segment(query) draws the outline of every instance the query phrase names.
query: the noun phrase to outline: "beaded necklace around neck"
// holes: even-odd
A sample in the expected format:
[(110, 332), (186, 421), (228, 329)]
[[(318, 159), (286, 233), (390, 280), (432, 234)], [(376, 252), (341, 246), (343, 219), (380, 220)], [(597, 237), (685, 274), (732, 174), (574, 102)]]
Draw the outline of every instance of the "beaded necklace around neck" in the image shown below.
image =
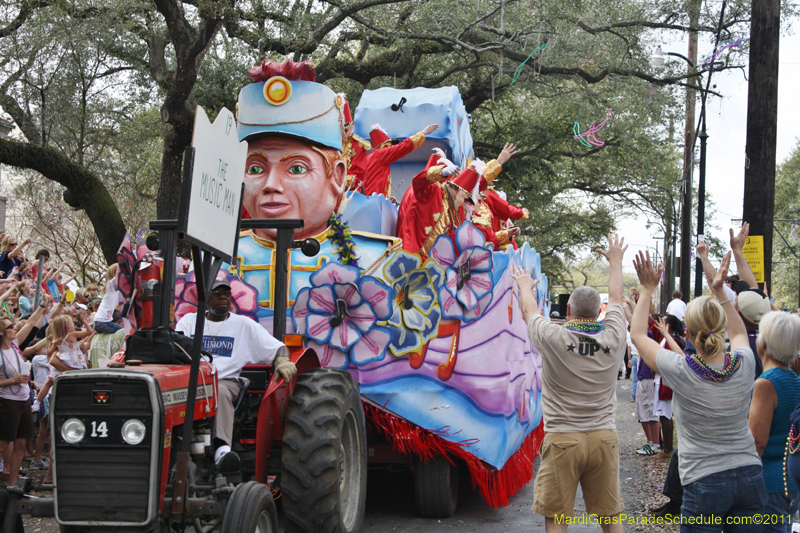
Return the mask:
[(689, 368), (699, 377), (705, 381), (722, 383), (720, 382), (726, 382), (738, 371), (741, 366), (741, 358), (738, 353), (734, 352), (733, 355), (729, 352), (725, 352), (725, 362), (722, 370), (716, 370), (709, 365), (699, 356), (695, 354), (690, 354), (686, 355), (686, 361)]
[(603, 326), (595, 320), (579, 319), (573, 319), (564, 324), (564, 328), (574, 332), (592, 335), (599, 333), (603, 330)]

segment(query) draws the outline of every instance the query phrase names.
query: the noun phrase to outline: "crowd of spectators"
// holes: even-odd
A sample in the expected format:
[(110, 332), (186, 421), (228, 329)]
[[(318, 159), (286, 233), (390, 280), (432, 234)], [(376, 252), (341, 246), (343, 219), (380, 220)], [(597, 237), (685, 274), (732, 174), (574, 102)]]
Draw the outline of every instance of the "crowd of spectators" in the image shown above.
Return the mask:
[(124, 331), (118, 308), (123, 301), (116, 287), (116, 264), (108, 269), (102, 293), (95, 282), (79, 288), (73, 282), (76, 276), (65, 279), (62, 271), (69, 266), (65, 263), (53, 264), (48, 250), (39, 250), (29, 261), (26, 257), (26, 249), (32, 239), (20, 241), (13, 235), (7, 234), (0, 237), (0, 349), (2, 362), (0, 369), (0, 462), (2, 466), (2, 479), (10, 485), (15, 484), (25, 460), (31, 462), (25, 468), (32, 470), (47, 470), (44, 483), (52, 483), (48, 455), (45, 451), (48, 435), (49, 391), (54, 379), (65, 371), (103, 366), (124, 343)]
[[(561, 327), (544, 321), (530, 293), (537, 283), (524, 271), (515, 271), (523, 314), (528, 323), (530, 339), (542, 355), (545, 438), (541, 450), (541, 463), (534, 487), (534, 510), (545, 517), (547, 531), (566, 531), (564, 517), (574, 516), (574, 494), (580, 482), (588, 514), (596, 514), (603, 531), (623, 531), (620, 514), (623, 509), (619, 483), (619, 443), (613, 418), (615, 379), (620, 380), (624, 354), (630, 352), (636, 417), (642, 426), (646, 442), (636, 453), (670, 461), (663, 492), (670, 500), (652, 511), (655, 516), (669, 516), (682, 532), (743, 531), (790, 532), (800, 504), (800, 385), (797, 369), (800, 352), (800, 317), (778, 310), (758, 284), (742, 252), (750, 228), (746, 222), (737, 234), (731, 229), (730, 250), (717, 270), (710, 261), (707, 243), (697, 245), (711, 295), (694, 298), (686, 306), (677, 290), (664, 316), (655, 315), (652, 297), (662, 279), (662, 266), (653, 264), (648, 254), (639, 253), (633, 262), (641, 285), (624, 298), (621, 280), (622, 241), (610, 235), (608, 250), (598, 250), (610, 263), (608, 307), (602, 320), (600, 295), (587, 286), (573, 292), (567, 307), (567, 322)], [(629, 323), (629, 334), (619, 323), (623, 312)], [(739, 274), (727, 275), (733, 259)], [(677, 429), (677, 448), (673, 449), (673, 424)]]

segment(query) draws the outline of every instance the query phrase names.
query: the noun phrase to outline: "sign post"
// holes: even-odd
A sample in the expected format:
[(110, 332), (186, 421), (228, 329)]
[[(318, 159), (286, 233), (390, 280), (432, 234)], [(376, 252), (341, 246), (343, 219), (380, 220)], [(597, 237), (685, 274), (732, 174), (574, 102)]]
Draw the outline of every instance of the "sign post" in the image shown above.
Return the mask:
[(763, 236), (749, 236), (743, 248), (743, 254), (753, 272), (758, 283), (765, 283), (764, 255)]
[(192, 437), (193, 421), (205, 318), (206, 298), (223, 261), (232, 263), (236, 255), (243, 196), (243, 184), (247, 153), (247, 143), (238, 140), (234, 115), (223, 107), (213, 125), (202, 108), (198, 106), (196, 110), (192, 144), (185, 152), (178, 229), (183, 239), (191, 243), (198, 303), (196, 324), (191, 353), (192, 360), (190, 372), (181, 450), (178, 454), (173, 492), (172, 514), (174, 522), (182, 522), (187, 490), (189, 455)]

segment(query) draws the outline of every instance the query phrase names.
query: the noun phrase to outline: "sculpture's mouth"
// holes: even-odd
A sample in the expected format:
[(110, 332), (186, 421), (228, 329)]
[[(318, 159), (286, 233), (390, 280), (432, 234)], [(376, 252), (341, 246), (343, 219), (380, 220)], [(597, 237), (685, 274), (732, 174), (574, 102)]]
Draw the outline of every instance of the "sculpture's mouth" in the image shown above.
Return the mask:
[(283, 213), (290, 208), (291, 208), (291, 204), (286, 202), (276, 202), (264, 202), (259, 205), (260, 209), (265, 215), (274, 217)]

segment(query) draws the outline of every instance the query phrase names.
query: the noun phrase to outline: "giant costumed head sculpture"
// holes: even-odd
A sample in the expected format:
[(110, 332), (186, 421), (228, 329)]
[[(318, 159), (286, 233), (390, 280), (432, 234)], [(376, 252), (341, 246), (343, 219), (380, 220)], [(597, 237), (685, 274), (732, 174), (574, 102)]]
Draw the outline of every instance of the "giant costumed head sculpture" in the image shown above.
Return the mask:
[[(295, 238), (305, 238), (319, 234), (327, 228), (329, 219), (341, 197), (345, 185), (346, 166), (341, 156), (342, 142), (340, 119), (344, 98), (325, 86), (315, 82), (316, 74), (309, 61), (298, 63), (288, 60), (278, 63), (266, 60), (262, 64), (249, 70), (248, 74), (254, 82), (240, 90), (237, 106), (238, 133), (240, 140), (246, 140), (249, 146), (245, 177), (244, 207), (252, 218), (300, 218), (305, 220), (305, 228), (296, 231)], [(255, 230), (262, 237), (274, 239), (274, 230)]]

